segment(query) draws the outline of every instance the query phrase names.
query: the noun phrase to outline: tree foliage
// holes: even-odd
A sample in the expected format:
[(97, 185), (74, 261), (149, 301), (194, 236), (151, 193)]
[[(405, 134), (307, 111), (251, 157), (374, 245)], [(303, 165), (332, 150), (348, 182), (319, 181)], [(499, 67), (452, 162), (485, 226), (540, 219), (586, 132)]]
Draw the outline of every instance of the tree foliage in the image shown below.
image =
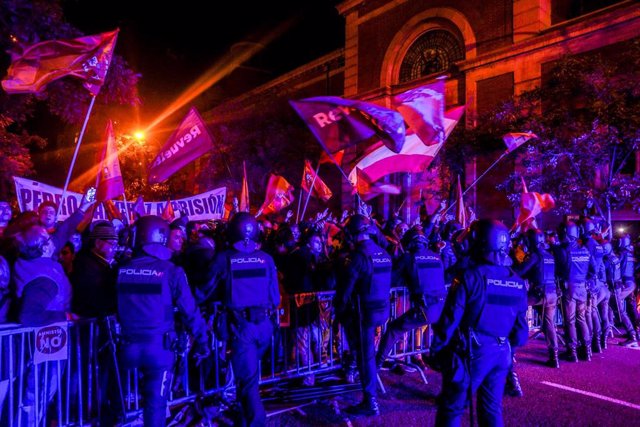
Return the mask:
[(477, 121), (479, 125), (466, 136), (468, 143), (465, 154), (459, 149), (455, 155), (478, 154), (492, 148), (505, 149), (499, 138), (507, 132), (532, 131), (540, 137), (518, 150), (521, 166), (500, 185), (514, 205), (518, 204), (520, 193), (520, 176), (524, 177), (530, 191), (551, 193), (555, 197), (558, 213), (576, 212), (584, 206), (586, 200), (592, 197), (603, 211), (608, 200), (615, 210), (626, 206), (639, 209), (640, 179), (629, 167), (629, 161), (633, 161), (640, 141), (640, 88), (637, 84), (637, 74), (640, 69), (640, 42), (634, 41), (604, 52), (598, 52), (563, 58), (555, 63), (548, 73), (544, 73), (541, 87), (524, 93), (505, 102)]

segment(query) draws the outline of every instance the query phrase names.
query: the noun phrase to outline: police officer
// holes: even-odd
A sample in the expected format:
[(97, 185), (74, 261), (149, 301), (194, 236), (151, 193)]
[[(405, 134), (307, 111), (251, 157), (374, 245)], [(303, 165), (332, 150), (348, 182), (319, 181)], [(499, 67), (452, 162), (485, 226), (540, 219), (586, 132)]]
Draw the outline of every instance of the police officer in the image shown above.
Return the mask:
[(408, 288), (411, 300), (411, 308), (399, 317), (388, 324), (385, 332), (380, 342), (376, 358), (377, 366), (380, 366), (389, 353), (392, 347), (405, 332), (434, 323), (439, 319), (444, 305), (444, 300), (447, 292), (445, 287), (443, 263), (439, 255), (428, 248), (428, 241), (422, 229), (414, 227), (405, 233), (402, 240), (402, 244), (406, 251), (397, 261), (397, 274), (402, 277)]
[(484, 219), (478, 220), (473, 230), (474, 234), (471, 249), (476, 264), (462, 273), (449, 292), (441, 318), (434, 326), (434, 336), (432, 361), (437, 368), (442, 369), (443, 379), (443, 389), (439, 398), (436, 425), (460, 425), (462, 415), (471, 395), (478, 389), (478, 416), (480, 425), (503, 426), (501, 402), (507, 373), (512, 361), (512, 347), (524, 345), (528, 336), (528, 326), (526, 321), (527, 301), (525, 282), (508, 267), (511, 262), (508, 258), (510, 241), (508, 229), (498, 221)]
[(591, 336), (586, 320), (587, 291), (586, 284), (587, 273), (592, 259), (587, 249), (580, 244), (578, 225), (570, 220), (560, 225), (559, 234), (562, 243), (554, 248), (554, 255), (558, 269), (558, 274), (563, 293), (562, 301), (563, 307), (565, 335), (565, 341), (567, 348), (567, 361), (578, 362), (577, 348), (578, 344), (577, 327), (580, 331), (582, 342), (583, 356), (586, 361), (591, 361)]
[(144, 399), (144, 426), (164, 426), (165, 422), (167, 398), (171, 383), (171, 372), (174, 361), (174, 348), (176, 337), (174, 315), (174, 306), (180, 311), (182, 321), (189, 327), (195, 338), (194, 356), (199, 360), (209, 354), (206, 324), (194, 302), (184, 271), (170, 262), (172, 253), (166, 245), (169, 234), (169, 224), (158, 216), (144, 216), (137, 221), (134, 254), (131, 260), (122, 265), (119, 270), (117, 282), (118, 319), (121, 327), (121, 360), (125, 369), (137, 368), (142, 372), (144, 383), (142, 394)]
[(606, 275), (604, 263), (604, 247), (594, 237), (597, 231), (594, 221), (586, 217), (582, 222), (582, 242), (589, 252), (592, 260), (590, 264), (587, 276), (587, 288), (589, 295), (586, 320), (591, 332), (592, 340), (592, 350), (596, 353), (602, 352), (602, 346), (604, 332), (610, 330), (608, 314), (608, 305), (611, 295), (609, 290), (606, 285)]
[(635, 331), (633, 320), (625, 309), (625, 298), (627, 304), (631, 306), (626, 309), (636, 311), (634, 298), (628, 298), (632, 296), (636, 286), (634, 277), (635, 263), (636, 261), (634, 255), (630, 236), (626, 234), (619, 239), (619, 251), (621, 280), (620, 285), (616, 290), (618, 305), (618, 310), (623, 324), (627, 330), (627, 339), (619, 344), (622, 345), (629, 345), (637, 342), (637, 335)]
[(555, 324), (555, 320), (558, 298), (555, 274), (555, 261), (553, 256), (548, 250), (544, 233), (536, 229), (530, 229), (526, 233), (528, 251), (523, 263), (513, 268), (517, 273), (529, 281), (530, 287), (528, 293), (529, 306), (542, 305), (543, 315), (543, 322), (542, 326), (545, 336), (549, 352), (549, 358), (547, 365), (554, 368), (559, 368), (558, 349), (558, 343)]
[(357, 214), (350, 217), (345, 225), (345, 230), (349, 238), (354, 244), (354, 248), (348, 255), (343, 273), (338, 276), (336, 295), (334, 303), (336, 318), (342, 323), (349, 338), (349, 343), (353, 343), (358, 353), (357, 361), (363, 392), (363, 400), (360, 404), (347, 408), (347, 412), (357, 415), (379, 415), (379, 406), (377, 400), (377, 375), (374, 338), (376, 327), (386, 322), (389, 314), (392, 261), (390, 255), (370, 239), (370, 234), (375, 232), (367, 217)]
[(277, 272), (273, 258), (259, 248), (258, 239), (259, 233), (258, 224), (255, 217), (246, 212), (239, 212), (232, 217), (227, 230), (230, 247), (217, 255), (213, 263), (214, 281), (220, 291), (220, 296), (229, 318), (230, 334), (231, 361), (236, 383), (236, 395), (241, 407), (241, 419), (239, 425), (261, 426), (266, 424), (266, 413), (260, 398), (258, 385), (260, 377), (259, 362), (271, 343), (271, 338), (274, 332), (274, 321), (280, 298), (277, 277)]

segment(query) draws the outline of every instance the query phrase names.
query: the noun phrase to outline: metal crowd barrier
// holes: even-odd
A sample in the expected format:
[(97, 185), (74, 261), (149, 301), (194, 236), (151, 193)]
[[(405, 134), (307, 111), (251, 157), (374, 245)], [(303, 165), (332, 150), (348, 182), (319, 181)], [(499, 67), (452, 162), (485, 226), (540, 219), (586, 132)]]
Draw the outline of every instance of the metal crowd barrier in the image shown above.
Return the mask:
[[(0, 417), (3, 426), (34, 426), (47, 425), (52, 419), (60, 426), (92, 424), (107, 410), (126, 415), (129, 420), (141, 413), (142, 405), (138, 372), (119, 372), (112, 326), (106, 321), (84, 320), (66, 323), (66, 355), (62, 360), (36, 362), (36, 352), (41, 357), (51, 351), (52, 344), (46, 342), (46, 338), (62, 339), (60, 330), (53, 334), (45, 328), (27, 328), (7, 324), (0, 332)], [(293, 381), (292, 388), (312, 385), (306, 379), (313, 376), (343, 369), (344, 355), (350, 349), (342, 327), (333, 320), (333, 291), (291, 295), (283, 298), (279, 327), (274, 334), (270, 348), (260, 363), (261, 385)], [(176, 359), (168, 406), (173, 407), (209, 396), (217, 395), (222, 402), (230, 403), (234, 395), (233, 374), (227, 356), (226, 342), (220, 341), (211, 333), (211, 357), (196, 368), (189, 356), (191, 344), (186, 331), (177, 331), (181, 338), (176, 347)], [(431, 336), (430, 326), (407, 332), (401, 340), (395, 344), (389, 357), (410, 364), (410, 358), (428, 352)], [(390, 320), (397, 318), (410, 308), (410, 295), (405, 287), (396, 287), (391, 290)], [(532, 329), (538, 326), (539, 320), (534, 311), (530, 310)], [(104, 407), (108, 396), (112, 397), (110, 407)], [(214, 312), (208, 321), (213, 324)], [(424, 373), (419, 370), (425, 381)]]

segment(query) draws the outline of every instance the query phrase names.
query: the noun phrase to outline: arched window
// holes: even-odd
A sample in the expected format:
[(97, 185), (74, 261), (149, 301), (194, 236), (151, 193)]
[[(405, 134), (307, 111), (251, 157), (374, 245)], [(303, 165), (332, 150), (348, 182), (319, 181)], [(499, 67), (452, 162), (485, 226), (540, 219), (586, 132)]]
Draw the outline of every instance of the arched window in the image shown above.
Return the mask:
[(408, 50), (402, 61), (400, 69), (399, 80), (400, 83), (411, 81), (431, 74), (449, 71), (455, 61), (464, 59), (465, 55), (464, 50), (464, 45), (455, 35), (448, 31), (440, 29), (435, 29), (426, 32), (419, 37), (415, 41)]

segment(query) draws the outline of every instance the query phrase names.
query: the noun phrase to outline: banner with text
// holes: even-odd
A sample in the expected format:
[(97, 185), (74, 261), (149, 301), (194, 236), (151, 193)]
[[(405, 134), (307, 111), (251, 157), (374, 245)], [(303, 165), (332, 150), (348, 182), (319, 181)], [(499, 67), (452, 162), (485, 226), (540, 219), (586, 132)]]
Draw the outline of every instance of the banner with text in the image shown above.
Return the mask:
[[(194, 221), (224, 218), (225, 211), (224, 207), (226, 196), (226, 187), (221, 187), (195, 196), (171, 201), (174, 211), (186, 214), (190, 220)], [(60, 205), (62, 193), (62, 189), (24, 178), (14, 177), (15, 186), (19, 205), (21, 211), (35, 210), (43, 201), (52, 201)], [(84, 195), (68, 191), (63, 202), (58, 220), (63, 220), (76, 211)], [(162, 215), (167, 202), (144, 202), (146, 215)], [(95, 210), (94, 220), (108, 220), (104, 207), (101, 203)], [(113, 200), (115, 207), (126, 217), (125, 203), (121, 200)], [(134, 211), (135, 200), (127, 202), (129, 213)]]

